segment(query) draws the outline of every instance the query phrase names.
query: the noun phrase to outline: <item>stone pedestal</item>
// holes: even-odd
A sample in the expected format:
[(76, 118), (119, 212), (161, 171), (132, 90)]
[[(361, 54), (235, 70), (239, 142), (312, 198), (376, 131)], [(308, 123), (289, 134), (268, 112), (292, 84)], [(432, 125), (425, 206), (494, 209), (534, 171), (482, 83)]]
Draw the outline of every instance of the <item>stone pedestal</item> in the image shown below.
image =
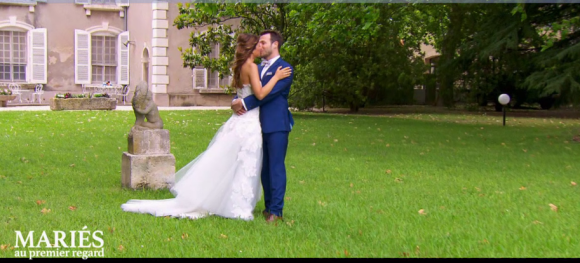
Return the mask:
[(169, 131), (164, 129), (154, 129), (150, 130), (133, 130), (128, 139), (128, 152), (124, 152), (122, 158), (122, 186), (135, 189), (142, 188), (158, 189), (169, 188), (174, 181), (175, 167), (175, 158), (170, 152), (170, 148)]

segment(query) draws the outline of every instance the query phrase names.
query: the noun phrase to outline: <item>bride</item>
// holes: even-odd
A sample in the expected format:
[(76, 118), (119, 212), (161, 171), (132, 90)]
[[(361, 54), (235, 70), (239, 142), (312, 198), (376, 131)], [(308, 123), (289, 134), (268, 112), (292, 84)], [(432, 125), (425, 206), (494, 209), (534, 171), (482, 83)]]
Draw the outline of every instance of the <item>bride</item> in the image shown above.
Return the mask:
[[(195, 219), (210, 215), (247, 220), (253, 220), (253, 211), (262, 194), (260, 175), (262, 164), (262, 137), (259, 116), (259, 108), (255, 108), (240, 116), (233, 114), (224, 125), (220, 127), (209, 144), (208, 148), (192, 161), (180, 169), (175, 175), (175, 182), (170, 189), (175, 198), (159, 200), (131, 200), (120, 206), (125, 212), (146, 213), (156, 216), (166, 216)], [(276, 82), (289, 76), (291, 69), (279, 67), (273, 78), (262, 88), (257, 66), (254, 62), (255, 58), (260, 57), (261, 48), (258, 44), (258, 36), (250, 34), (242, 34), (238, 37), (233, 70), (234, 74), (232, 84), (237, 90), (238, 97), (244, 98), (253, 94), (260, 100), (270, 93)]]

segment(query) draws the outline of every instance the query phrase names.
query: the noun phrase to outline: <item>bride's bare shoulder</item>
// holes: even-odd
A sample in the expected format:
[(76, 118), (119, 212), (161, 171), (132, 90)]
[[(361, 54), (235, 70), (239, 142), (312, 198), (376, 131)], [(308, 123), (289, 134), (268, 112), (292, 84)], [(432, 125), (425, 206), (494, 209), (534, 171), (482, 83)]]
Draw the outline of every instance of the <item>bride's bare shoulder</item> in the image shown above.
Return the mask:
[(252, 61), (251, 60), (247, 60), (243, 65), (242, 67), (247, 69), (250, 70), (254, 68), (258, 69), (257, 68), (257, 65)]

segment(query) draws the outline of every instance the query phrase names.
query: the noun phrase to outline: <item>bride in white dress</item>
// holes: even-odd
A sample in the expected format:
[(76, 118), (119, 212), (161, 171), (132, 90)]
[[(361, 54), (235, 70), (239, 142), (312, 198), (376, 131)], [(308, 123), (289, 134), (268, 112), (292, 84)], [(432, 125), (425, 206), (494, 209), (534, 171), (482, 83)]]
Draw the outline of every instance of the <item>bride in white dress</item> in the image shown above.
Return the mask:
[[(131, 200), (120, 206), (124, 211), (131, 212), (149, 214), (156, 216), (166, 216), (195, 219), (210, 215), (247, 220), (253, 220), (253, 211), (262, 194), (260, 175), (262, 164), (262, 136), (259, 115), (259, 108), (255, 108), (242, 115), (233, 114), (223, 126), (216, 132), (207, 149), (192, 161), (180, 169), (175, 175), (175, 182), (169, 190), (176, 198), (159, 200)], [(237, 88), (237, 94), (241, 99), (254, 94), (260, 101), (270, 92), (278, 80), (288, 77), (290, 73), (290, 68), (278, 69), (273, 77), (266, 86), (262, 87), (260, 80), (257, 66), (254, 62), (255, 58), (260, 57), (261, 48), (258, 44), (258, 36), (250, 34), (240, 34), (238, 40), (233, 68), (234, 76), (232, 85)]]

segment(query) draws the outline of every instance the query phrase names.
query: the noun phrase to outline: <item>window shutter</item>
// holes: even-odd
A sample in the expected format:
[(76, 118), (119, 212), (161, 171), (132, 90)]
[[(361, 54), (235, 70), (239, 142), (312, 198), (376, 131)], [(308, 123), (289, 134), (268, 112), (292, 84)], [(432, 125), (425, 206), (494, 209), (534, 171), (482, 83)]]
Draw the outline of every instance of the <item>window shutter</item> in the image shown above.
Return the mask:
[(79, 30), (75, 30), (75, 84), (91, 84), (91, 35), (87, 31)]
[(194, 69), (193, 70), (194, 84), (194, 88), (201, 88), (206, 89), (207, 87), (207, 70), (204, 68), (196, 68)]
[[(117, 74), (117, 83), (122, 84), (129, 85), (129, 47), (128, 43), (129, 39), (129, 33), (130, 32), (126, 31), (119, 34), (117, 43), (118, 47)], [(127, 43), (127, 45), (124, 44)]]
[(28, 78), (30, 83), (41, 84), (47, 84), (47, 32), (46, 28), (39, 28), (28, 31), (28, 41), (29, 59), (28, 63), (29, 67), (29, 76)]

